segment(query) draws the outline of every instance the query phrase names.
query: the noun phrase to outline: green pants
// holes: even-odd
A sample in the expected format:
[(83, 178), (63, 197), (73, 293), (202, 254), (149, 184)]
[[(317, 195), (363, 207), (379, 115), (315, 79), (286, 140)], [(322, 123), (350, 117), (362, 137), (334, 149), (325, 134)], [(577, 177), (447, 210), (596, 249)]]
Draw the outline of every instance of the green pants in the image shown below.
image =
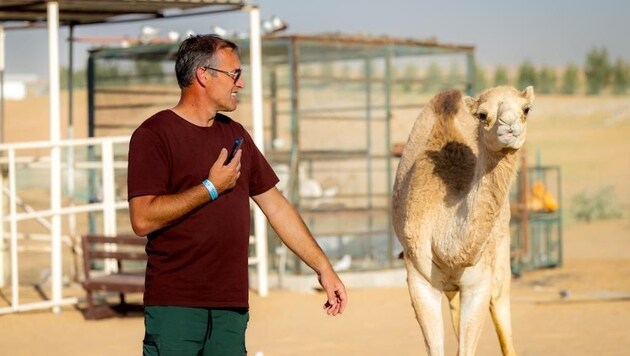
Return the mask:
[(143, 342), (143, 356), (208, 356), (212, 355), (227, 356), (241, 356), (246, 355), (245, 338), (245, 332), (249, 317), (247, 309), (216, 309), (163, 306), (147, 306), (144, 311), (145, 319), (145, 336)]

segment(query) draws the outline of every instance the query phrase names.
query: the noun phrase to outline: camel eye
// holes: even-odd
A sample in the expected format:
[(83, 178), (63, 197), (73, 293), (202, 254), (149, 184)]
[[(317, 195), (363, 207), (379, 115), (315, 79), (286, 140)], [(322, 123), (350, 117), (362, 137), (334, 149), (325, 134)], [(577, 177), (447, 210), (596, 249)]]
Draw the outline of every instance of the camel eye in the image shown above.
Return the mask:
[(527, 115), (528, 115), (530, 111), (530, 107), (527, 107), (523, 109), (524, 114)]
[(479, 114), (478, 112), (478, 117), (480, 121), (486, 121), (487, 119), (487, 113), (480, 112)]

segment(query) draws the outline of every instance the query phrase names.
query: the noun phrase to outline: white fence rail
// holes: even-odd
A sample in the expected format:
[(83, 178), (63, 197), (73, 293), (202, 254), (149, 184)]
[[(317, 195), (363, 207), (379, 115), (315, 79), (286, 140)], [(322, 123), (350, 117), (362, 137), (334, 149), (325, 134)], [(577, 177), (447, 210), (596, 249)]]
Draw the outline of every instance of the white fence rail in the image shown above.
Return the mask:
[[(9, 257), (9, 268), (11, 297), (9, 307), (0, 308), (0, 314), (49, 308), (58, 313), (61, 306), (76, 303), (78, 298), (63, 297), (62, 244), (63, 239), (73, 238), (77, 230), (75, 215), (87, 213), (102, 213), (102, 233), (109, 236), (117, 235), (116, 211), (128, 209), (126, 198), (115, 197), (114, 167), (126, 166), (125, 162), (115, 163), (114, 146), (128, 147), (129, 137), (106, 137), (104, 138), (78, 139), (53, 142), (49, 141), (27, 142), (0, 145), (0, 182), (2, 189), (0, 196), (0, 215), (2, 219), (2, 227), (0, 231), (0, 287), (5, 287), (7, 274), (5, 257)], [(18, 240), (25, 235), (25, 231), (20, 231), (18, 223), (34, 219), (49, 233), (50, 255), (51, 296), (48, 300), (22, 303), (20, 283), (21, 276)], [(101, 180), (97, 183), (102, 192), (99, 201), (91, 201), (87, 192), (83, 204), (73, 197), (75, 176), (81, 170), (94, 174), (100, 173)], [(31, 188), (37, 190), (45, 189), (50, 193), (50, 197), (40, 197), (39, 208), (35, 208), (18, 196), (18, 191), (27, 191)], [(28, 184), (18, 177), (19, 170), (33, 177), (43, 176), (33, 172), (41, 168), (50, 170), (50, 180), (37, 183)], [(90, 158), (86, 161), (74, 161), (74, 152), (83, 149)], [(65, 197), (61, 183), (56, 177), (60, 179), (62, 168), (66, 171), (67, 189)], [(67, 149), (67, 159), (60, 164), (61, 149)], [(61, 226), (61, 219), (64, 215), (69, 218), (65, 230)], [(17, 212), (21, 206), (24, 212)], [(101, 159), (96, 161), (98, 155)]]
[[(128, 210), (125, 189), (119, 185), (126, 185), (126, 180), (117, 185), (116, 169), (123, 170), (126, 178), (126, 154), (130, 137), (126, 136), (53, 141), (26, 142), (0, 145), (0, 215), (1, 219), (0, 238), (0, 288), (6, 290), (8, 275), (10, 283), (10, 306), (0, 308), (0, 314), (50, 308), (56, 313), (60, 312), (62, 306), (77, 303), (78, 298), (63, 296), (62, 241), (68, 242), (92, 228), (107, 236), (115, 236), (118, 231), (117, 211)], [(24, 302), (20, 293), (21, 285), (20, 252), (27, 251), (17, 243), (36, 234), (39, 242), (48, 240), (51, 244), (43, 250), (50, 254), (50, 298), (44, 301)], [(250, 258), (250, 265), (258, 266), (258, 292), (265, 296), (267, 292), (266, 249), (259, 247), (266, 246), (266, 235), (258, 230), (251, 242), (256, 244), (256, 255)], [(49, 191), (50, 196), (38, 196), (39, 202), (34, 206), (18, 194), (43, 190)], [(94, 223), (95, 219), (88, 219), (89, 229), (84, 219), (82, 224), (77, 223), (77, 216), (97, 214), (103, 218), (98, 227)], [(36, 170), (50, 170), (50, 179), (43, 173), (36, 174)], [(32, 232), (32, 225), (36, 225), (46, 233)], [(21, 224), (30, 221), (35, 221), (29, 228), (21, 228)], [(84, 184), (77, 189), (77, 179), (83, 179)], [(85, 159), (77, 159), (77, 152), (81, 152)], [(67, 184), (61, 184), (62, 171)], [(116, 267), (105, 265), (106, 271)], [(62, 151), (67, 152), (64, 158), (60, 159)], [(116, 153), (121, 156), (125, 159), (116, 159)], [(68, 219), (62, 226), (62, 217)], [(27, 179), (19, 175), (32, 177)], [(33, 182), (33, 176), (38, 178)], [(96, 194), (99, 199), (93, 199)]]

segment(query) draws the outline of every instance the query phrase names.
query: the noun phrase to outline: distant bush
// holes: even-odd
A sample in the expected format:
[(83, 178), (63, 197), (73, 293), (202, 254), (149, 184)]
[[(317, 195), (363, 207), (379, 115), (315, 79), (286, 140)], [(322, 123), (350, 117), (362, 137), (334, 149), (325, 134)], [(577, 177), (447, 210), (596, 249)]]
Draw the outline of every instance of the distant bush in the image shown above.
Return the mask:
[(506, 67), (502, 66), (498, 66), (495, 71), (494, 76), (494, 85), (497, 86), (505, 85), (509, 85), (509, 81), (510, 83), (508, 72)]
[(488, 87), (488, 81), (487, 81), (484, 69), (477, 63), (475, 63), (475, 73), (474, 86), (475, 92), (478, 92)]
[(594, 220), (615, 219), (620, 218), (622, 215), (621, 210), (616, 203), (614, 189), (612, 186), (608, 186), (591, 194), (583, 191), (573, 196), (572, 201), (572, 215), (579, 221), (589, 222)]
[(564, 94), (576, 94), (578, 91), (579, 83), (578, 78), (579, 74), (578, 73), (579, 71), (577, 65), (570, 63), (565, 69), (562, 78), (562, 83), (561, 92)]
[(627, 93), (630, 86), (630, 65), (626, 64), (620, 57), (616, 62), (612, 69), (612, 93), (615, 95), (623, 95)]
[(544, 66), (538, 70), (537, 77), (538, 88), (537, 92), (543, 94), (548, 94), (556, 92), (556, 84), (557, 78), (555, 73), (553, 69), (546, 66)]
[(538, 86), (538, 79), (536, 73), (536, 69), (532, 63), (528, 60), (521, 64), (518, 70), (516, 82), (518, 88), (524, 88), (530, 85), (536, 87)]
[(608, 51), (604, 48), (601, 49), (593, 48), (587, 55), (585, 71), (586, 81), (586, 93), (590, 95), (595, 95), (600, 93), (609, 83), (611, 72), (608, 55)]

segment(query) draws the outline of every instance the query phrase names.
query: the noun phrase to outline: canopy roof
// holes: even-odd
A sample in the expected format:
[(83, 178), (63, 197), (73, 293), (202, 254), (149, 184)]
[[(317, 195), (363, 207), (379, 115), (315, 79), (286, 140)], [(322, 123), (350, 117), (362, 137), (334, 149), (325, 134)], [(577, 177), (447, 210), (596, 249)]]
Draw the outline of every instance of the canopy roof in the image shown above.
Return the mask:
[[(82, 0), (57, 0), (59, 8), (59, 23), (63, 25), (70, 25), (91, 24), (107, 22), (121, 22), (142, 19), (161, 18), (181, 16), (207, 6), (207, 11), (200, 11), (200, 13), (206, 13), (232, 11), (237, 10), (247, 5), (245, 1), (229, 0), (100, 0), (96, 1)], [(24, 22), (14, 27), (32, 26), (40, 23), (45, 23), (47, 18), (47, 4), (50, 0), (1, 0), (0, 5), (0, 22)]]
[[(328, 60), (355, 59), (374, 57), (384, 57), (388, 53), (394, 56), (407, 56), (441, 54), (474, 54), (475, 47), (471, 45), (461, 45), (441, 43), (434, 39), (407, 39), (382, 36), (378, 37), (336, 33), (310, 35), (302, 34), (280, 35), (267, 35), (262, 38), (262, 61), (267, 64), (276, 63), (288, 63), (291, 57), (289, 53), (294, 46), (299, 46), (299, 62), (319, 62)], [(108, 47), (94, 48), (90, 50), (90, 56), (97, 59), (118, 59), (147, 60), (173, 60), (178, 48), (178, 43), (157, 43), (159, 44), (136, 45), (128, 47)], [(249, 39), (230, 38), (241, 46), (241, 59), (244, 63), (249, 61)]]

